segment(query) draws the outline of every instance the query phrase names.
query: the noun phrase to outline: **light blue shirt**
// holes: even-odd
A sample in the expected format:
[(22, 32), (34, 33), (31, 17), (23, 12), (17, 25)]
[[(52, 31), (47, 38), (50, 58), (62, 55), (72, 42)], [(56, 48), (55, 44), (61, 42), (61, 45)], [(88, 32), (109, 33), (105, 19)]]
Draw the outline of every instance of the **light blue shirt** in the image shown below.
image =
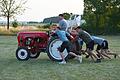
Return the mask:
[(99, 37), (93, 36), (92, 37), (93, 39), (95, 44), (97, 44), (102, 45), (102, 44), (105, 39)]
[(66, 30), (68, 26), (68, 24), (66, 20), (64, 19), (63, 19), (59, 21), (59, 26), (61, 29), (62, 30), (66, 31)]
[(68, 32), (61, 30), (56, 30), (55, 32), (58, 36), (61, 41), (69, 41), (67, 37), (67, 36), (71, 36), (70, 35)]

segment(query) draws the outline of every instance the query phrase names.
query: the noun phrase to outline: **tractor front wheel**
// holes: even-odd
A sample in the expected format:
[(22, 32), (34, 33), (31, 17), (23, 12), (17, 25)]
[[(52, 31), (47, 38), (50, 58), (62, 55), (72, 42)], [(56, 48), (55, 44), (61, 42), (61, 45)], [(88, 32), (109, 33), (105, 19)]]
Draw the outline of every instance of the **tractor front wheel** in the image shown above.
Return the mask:
[(27, 48), (23, 47), (18, 47), (18, 49), (16, 51), (16, 58), (21, 61), (24, 61), (28, 60), (30, 55), (29, 54), (29, 50)]

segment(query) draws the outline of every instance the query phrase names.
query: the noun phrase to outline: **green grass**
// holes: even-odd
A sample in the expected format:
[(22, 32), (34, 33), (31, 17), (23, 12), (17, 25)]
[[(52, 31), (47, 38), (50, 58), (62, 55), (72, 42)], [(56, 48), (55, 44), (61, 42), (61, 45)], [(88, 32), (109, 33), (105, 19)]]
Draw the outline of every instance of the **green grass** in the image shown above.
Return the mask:
[[(15, 52), (17, 47), (17, 41), (16, 36), (0, 36), (0, 80), (120, 80), (120, 60), (119, 58), (110, 60), (109, 59), (105, 59), (100, 63), (94, 63), (89, 59), (83, 58), (83, 62), (84, 63), (80, 64), (75, 60), (71, 60), (65, 65), (60, 65), (56, 62), (54, 62), (50, 61), (46, 54), (47, 53), (42, 53), (38, 59), (31, 59), (27, 61), (18, 61), (15, 56)], [(111, 50), (117, 53), (118, 54), (120, 54), (120, 36), (102, 36), (105, 38), (109, 40)]]

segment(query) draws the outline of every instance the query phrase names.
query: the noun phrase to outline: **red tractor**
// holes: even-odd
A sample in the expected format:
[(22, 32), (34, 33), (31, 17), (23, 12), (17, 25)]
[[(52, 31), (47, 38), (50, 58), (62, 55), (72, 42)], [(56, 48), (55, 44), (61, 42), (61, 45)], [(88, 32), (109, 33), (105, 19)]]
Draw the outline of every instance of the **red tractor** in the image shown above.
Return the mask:
[[(18, 47), (16, 51), (16, 55), (17, 59), (22, 61), (27, 60), (30, 58), (35, 58), (39, 57), (40, 53), (42, 52), (46, 52), (50, 59), (56, 61), (61, 61), (62, 59), (59, 53), (58, 49), (62, 43), (57, 36), (58, 35), (53, 34), (55, 35), (48, 36), (50, 35), (46, 32), (35, 32), (31, 31), (33, 32), (19, 32), (17, 36), (18, 42)], [(64, 53), (64, 57), (67, 59), (69, 58), (73, 58), (73, 56), (68, 55), (67, 51), (65, 49)]]

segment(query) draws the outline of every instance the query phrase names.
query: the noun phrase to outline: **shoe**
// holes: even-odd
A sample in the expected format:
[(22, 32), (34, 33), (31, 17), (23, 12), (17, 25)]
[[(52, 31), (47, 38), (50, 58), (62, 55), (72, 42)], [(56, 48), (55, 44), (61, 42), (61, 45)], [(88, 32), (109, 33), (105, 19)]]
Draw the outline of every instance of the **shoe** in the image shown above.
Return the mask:
[(89, 55), (86, 55), (86, 58), (89, 58)]
[(66, 64), (66, 61), (61, 61), (63, 62), (59, 62), (59, 64)]
[(100, 63), (101, 61), (101, 59), (97, 59), (96, 62), (96, 63)]
[(115, 54), (114, 57), (115, 59), (117, 56), (117, 54)]
[(82, 63), (82, 56), (78, 56), (77, 59), (79, 62), (80, 63)]

